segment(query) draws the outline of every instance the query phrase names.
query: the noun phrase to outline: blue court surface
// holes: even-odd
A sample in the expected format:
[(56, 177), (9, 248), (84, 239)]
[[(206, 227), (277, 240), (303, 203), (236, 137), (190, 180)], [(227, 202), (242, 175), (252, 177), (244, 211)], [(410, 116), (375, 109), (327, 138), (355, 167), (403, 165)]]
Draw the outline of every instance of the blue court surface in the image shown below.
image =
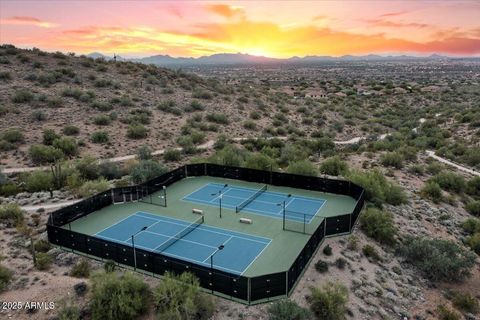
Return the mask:
[[(191, 222), (171, 218), (142, 212), (138, 212), (99, 232), (94, 236), (123, 244), (132, 245), (130, 236), (143, 228), (148, 227), (143, 231), (137, 233), (134, 238), (135, 248), (140, 248), (152, 252), (156, 252), (200, 265), (210, 267), (210, 258), (214, 253), (213, 264), (215, 269), (221, 270), (241, 275), (254, 261), (269, 244), (271, 239), (246, 234), (209, 226), (202, 224), (192, 230), (183, 237), (176, 237), (181, 231), (190, 226)], [(224, 249), (216, 252), (220, 245), (224, 245)], [(172, 244), (172, 237), (177, 241)]]
[[(310, 223), (316, 214), (320, 211), (326, 200), (292, 195), (288, 198), (288, 194), (268, 191), (264, 191), (251, 202), (246, 205), (241, 211), (248, 212), (275, 218), (283, 218), (283, 202), (285, 202), (286, 219), (293, 221)], [(230, 185), (225, 186), (224, 184), (212, 183), (208, 183), (192, 193), (184, 197), (182, 200), (219, 207), (219, 191), (222, 195), (222, 207), (234, 210), (247, 199), (255, 195), (258, 190), (254, 189)]]

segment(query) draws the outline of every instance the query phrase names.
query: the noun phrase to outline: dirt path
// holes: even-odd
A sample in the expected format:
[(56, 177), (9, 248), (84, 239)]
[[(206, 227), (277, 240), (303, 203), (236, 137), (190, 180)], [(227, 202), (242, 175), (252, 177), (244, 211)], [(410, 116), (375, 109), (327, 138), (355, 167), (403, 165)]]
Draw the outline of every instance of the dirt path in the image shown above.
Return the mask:
[(473, 175), (480, 176), (480, 172), (474, 170), (461, 165), (453, 162), (449, 160), (436, 155), (435, 156), (435, 152), (430, 150), (426, 150), (426, 154), (430, 157), (440, 162), (456, 168), (459, 170), (469, 173)]

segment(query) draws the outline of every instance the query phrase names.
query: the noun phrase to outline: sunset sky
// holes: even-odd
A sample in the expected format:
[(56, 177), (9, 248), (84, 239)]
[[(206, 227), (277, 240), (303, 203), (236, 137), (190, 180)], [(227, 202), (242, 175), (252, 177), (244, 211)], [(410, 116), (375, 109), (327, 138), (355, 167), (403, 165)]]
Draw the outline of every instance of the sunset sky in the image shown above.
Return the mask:
[(37, 47), (44, 50), (82, 53), (99, 52), (110, 55), (114, 53), (129, 57), (159, 54), (196, 57), (216, 53), (234, 53), (238, 52), (282, 58), (294, 56), (318, 55), (405, 54), (426, 55), (436, 53), (457, 56), (480, 56), (480, 1), (254, 1), (94, 1), (50, 1), (46, 0), (28, 1), (0, 0), (0, 42), (13, 44), (20, 47)]

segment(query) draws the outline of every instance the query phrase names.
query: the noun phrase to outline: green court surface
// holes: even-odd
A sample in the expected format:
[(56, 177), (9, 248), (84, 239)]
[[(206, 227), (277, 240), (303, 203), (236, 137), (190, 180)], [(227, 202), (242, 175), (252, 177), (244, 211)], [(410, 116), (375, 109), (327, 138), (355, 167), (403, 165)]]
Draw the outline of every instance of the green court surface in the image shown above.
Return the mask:
[[(210, 184), (218, 184), (257, 190), (263, 186), (262, 184), (204, 176), (187, 178), (170, 185), (167, 189), (167, 208), (142, 202), (130, 202), (111, 205), (74, 221), (70, 224), (71, 230), (89, 235), (94, 235), (114, 225), (138, 212), (189, 221), (197, 220), (200, 215), (192, 213), (192, 209), (201, 209), (204, 213), (204, 225), (260, 237), (272, 240), (243, 273), (244, 276), (251, 277), (288, 270), (309, 239), (311, 235), (295, 232), (282, 230), (283, 222), (281, 217), (277, 217), (259, 214), (247, 209), (238, 213), (231, 207), (222, 207), (222, 218), (219, 217), (219, 208), (216, 202), (208, 203), (194, 202), (183, 199)], [(342, 195), (268, 185), (269, 193), (290, 194), (302, 198), (317, 199), (323, 204), (307, 227), (313, 229), (321, 223), (324, 217), (331, 217), (351, 213), (356, 205), (356, 200), (351, 197)], [(247, 218), (252, 220), (252, 224), (239, 223), (239, 218)], [(151, 196), (159, 196), (160, 193)]]

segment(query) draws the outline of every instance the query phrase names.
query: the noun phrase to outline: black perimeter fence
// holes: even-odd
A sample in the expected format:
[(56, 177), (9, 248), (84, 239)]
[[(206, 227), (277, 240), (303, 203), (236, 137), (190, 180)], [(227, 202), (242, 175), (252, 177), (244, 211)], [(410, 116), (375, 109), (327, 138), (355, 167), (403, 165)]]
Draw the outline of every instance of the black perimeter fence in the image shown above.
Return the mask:
[(51, 243), (96, 258), (112, 260), (122, 265), (134, 267), (133, 248), (129, 246), (72, 231), (66, 227), (73, 221), (112, 204), (135, 201), (154, 193), (175, 182), (190, 176), (210, 176), (318, 191), (351, 196), (356, 199), (356, 205), (353, 211), (338, 216), (325, 218), (312, 232), (308, 241), (290, 268), (283, 272), (251, 277), (247, 277), (212, 269), (168, 256), (135, 248), (136, 260), (136, 268), (153, 276), (162, 276), (167, 270), (176, 274), (191, 272), (199, 279), (201, 286), (215, 294), (244, 303), (252, 304), (264, 302), (270, 299), (289, 296), (313, 256), (325, 237), (351, 232), (364, 205), (364, 190), (356, 184), (346, 181), (244, 168), (202, 163), (183, 166), (139, 185), (112, 189), (101, 193), (70, 206), (58, 210), (52, 213), (47, 223), (48, 238)]

